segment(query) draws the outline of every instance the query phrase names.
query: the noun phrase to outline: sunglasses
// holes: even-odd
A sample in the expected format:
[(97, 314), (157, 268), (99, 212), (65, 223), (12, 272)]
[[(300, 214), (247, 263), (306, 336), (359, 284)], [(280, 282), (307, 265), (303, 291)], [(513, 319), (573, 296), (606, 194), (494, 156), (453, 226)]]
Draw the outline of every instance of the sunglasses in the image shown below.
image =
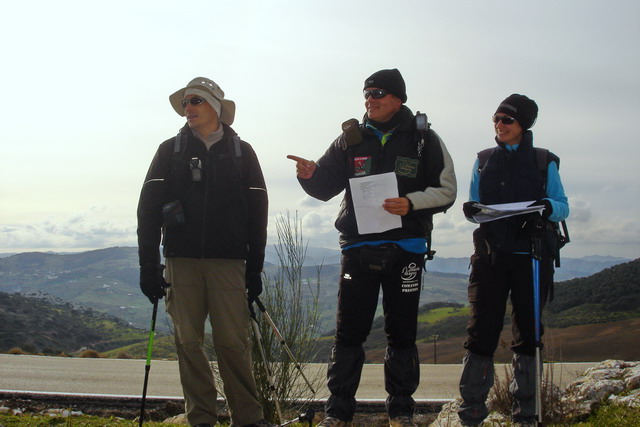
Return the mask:
[(506, 125), (510, 125), (514, 123), (516, 119), (506, 116), (501, 116), (493, 115), (492, 118), (493, 122), (496, 124), (502, 121), (502, 123)]
[(189, 99), (183, 99), (181, 103), (183, 109), (184, 108), (190, 103), (192, 105), (199, 105), (206, 101), (203, 98), (199, 97), (193, 97)]
[(374, 89), (370, 90), (364, 90), (363, 92), (365, 99), (367, 99), (371, 96), (375, 99), (379, 99), (384, 97), (389, 93), (387, 90), (383, 89)]

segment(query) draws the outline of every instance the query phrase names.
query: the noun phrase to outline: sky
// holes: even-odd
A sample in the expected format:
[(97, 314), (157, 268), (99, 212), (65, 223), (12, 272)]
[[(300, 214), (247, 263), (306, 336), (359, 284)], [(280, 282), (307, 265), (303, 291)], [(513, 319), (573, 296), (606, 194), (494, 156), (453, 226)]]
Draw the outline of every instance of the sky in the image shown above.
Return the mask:
[(447, 213), (435, 216), (434, 247), (440, 257), (467, 257), (472, 251), (471, 234), (476, 225), (466, 222), (460, 206), (467, 199), (471, 168), (477, 152), (495, 144), (491, 116), (502, 99), (515, 92), (536, 100), (541, 110), (534, 131), (534, 144), (549, 149), (561, 157), (560, 175), (572, 210), (567, 221), (572, 242), (562, 250), (565, 257), (605, 255), (634, 259), (640, 257), (640, 146), (634, 125), (640, 117), (640, 1), (540, 0), (534, 2), (398, 0), (248, 1), (113, 1), (105, 2), (37, 0), (4, 4), (0, 28), (0, 88), (4, 102), (0, 103), (0, 253), (39, 251), (73, 252), (117, 246), (136, 246), (136, 209), (141, 186), (157, 145), (175, 135), (185, 122), (170, 106), (168, 96), (199, 75), (215, 80), (237, 107), (233, 128), (259, 155), (270, 198), (269, 245), (276, 244), (275, 222), (287, 214), (300, 219), (303, 237), (311, 246), (338, 249), (338, 234), (333, 226), (341, 196), (324, 203), (308, 197), (299, 186), (289, 154), (317, 160), (339, 134), (342, 121), (364, 116), (363, 82), (379, 69), (398, 68), (406, 81), (409, 109), (426, 113), (433, 128), (444, 141), (454, 161), (458, 183), (458, 200)]

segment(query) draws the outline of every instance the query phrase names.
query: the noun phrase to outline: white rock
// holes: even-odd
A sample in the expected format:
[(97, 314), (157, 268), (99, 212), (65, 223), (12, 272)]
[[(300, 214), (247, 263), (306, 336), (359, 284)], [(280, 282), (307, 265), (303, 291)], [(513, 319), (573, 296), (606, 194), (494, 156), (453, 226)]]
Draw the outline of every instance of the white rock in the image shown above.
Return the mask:
[(187, 419), (185, 414), (180, 414), (175, 416), (168, 418), (163, 421), (163, 423), (167, 423), (180, 424), (188, 425)]
[(624, 396), (617, 396), (613, 395), (608, 398), (609, 402), (613, 404), (629, 406), (629, 407), (640, 408), (640, 389), (635, 389), (631, 394)]

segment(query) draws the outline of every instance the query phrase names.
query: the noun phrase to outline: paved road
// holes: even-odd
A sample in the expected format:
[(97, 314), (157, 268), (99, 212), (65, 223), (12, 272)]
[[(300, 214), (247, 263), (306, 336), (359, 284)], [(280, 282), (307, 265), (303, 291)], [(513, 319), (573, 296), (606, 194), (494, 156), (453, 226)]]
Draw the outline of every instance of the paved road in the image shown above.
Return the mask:
[[(0, 390), (50, 392), (59, 393), (140, 396), (144, 379), (145, 367), (145, 360), (95, 359), (71, 358), (0, 354)], [(458, 397), (457, 385), (461, 369), (460, 364), (422, 364), (421, 369), (421, 384), (414, 396), (417, 399), (450, 399)], [(147, 396), (182, 398), (177, 365), (176, 361), (161, 361), (153, 360), (151, 364)], [(379, 364), (367, 364), (364, 369), (361, 384), (356, 397), (360, 399), (382, 399), (386, 397), (383, 384), (383, 367)], [(563, 387), (595, 363), (567, 363), (554, 365), (554, 382)], [(306, 367), (305, 374), (310, 380), (317, 375), (324, 377), (326, 366), (322, 364), (312, 364)], [(326, 398), (328, 394), (323, 380), (317, 398), (322, 399)], [(499, 377), (505, 372), (501, 364), (495, 367)]]

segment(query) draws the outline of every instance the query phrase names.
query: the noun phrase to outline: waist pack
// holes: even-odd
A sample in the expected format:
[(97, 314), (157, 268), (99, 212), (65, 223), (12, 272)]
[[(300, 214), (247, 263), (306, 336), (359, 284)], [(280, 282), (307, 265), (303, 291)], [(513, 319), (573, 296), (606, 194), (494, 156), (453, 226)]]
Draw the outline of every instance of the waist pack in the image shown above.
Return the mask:
[(395, 244), (381, 244), (383, 245), (369, 246), (364, 246), (360, 248), (359, 254), (360, 266), (362, 270), (367, 270), (385, 273), (391, 271), (393, 267), (402, 255), (402, 250)]

